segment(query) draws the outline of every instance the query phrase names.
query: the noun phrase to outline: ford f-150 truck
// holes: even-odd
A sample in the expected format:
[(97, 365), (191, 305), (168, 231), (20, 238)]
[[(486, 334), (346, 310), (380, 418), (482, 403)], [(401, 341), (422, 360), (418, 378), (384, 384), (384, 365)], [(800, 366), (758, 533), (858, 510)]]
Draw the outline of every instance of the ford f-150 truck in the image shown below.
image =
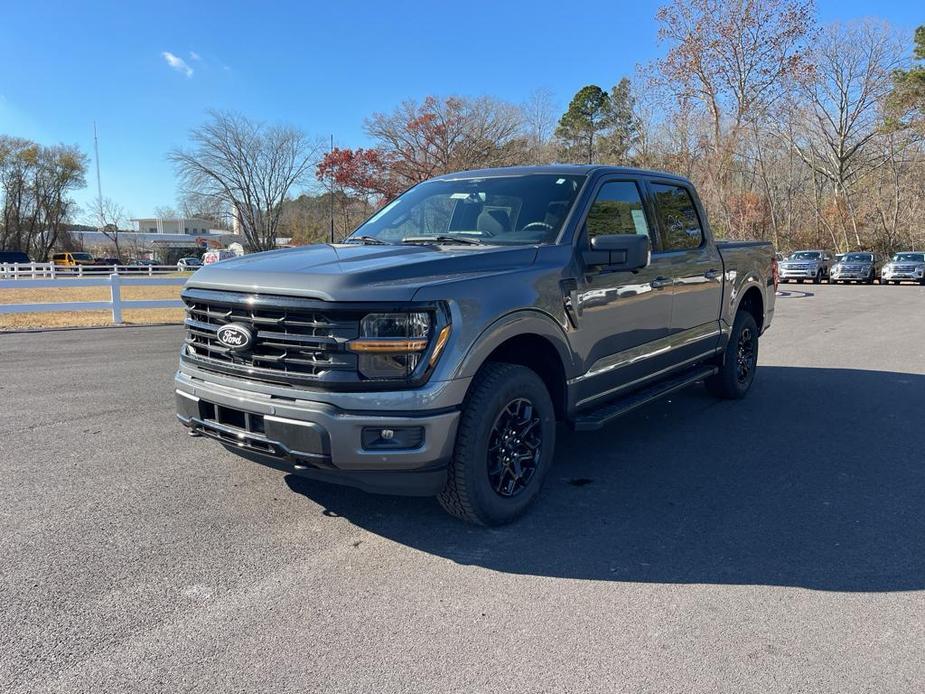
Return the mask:
[(693, 185), (685, 179), (664, 173), (602, 166), (553, 166), (483, 170), (446, 175), (418, 184), (374, 214), (344, 241), (249, 255), (198, 269), (184, 288), (186, 334), (175, 384), (179, 420), (195, 434), (210, 436), (240, 455), (301, 475), (378, 492), (435, 495), (449, 512), (469, 522), (490, 525), (508, 522), (523, 512), (538, 494), (553, 461), (557, 421), (579, 430), (595, 429), (642, 404), (701, 380), (719, 398), (743, 398), (755, 377), (759, 338), (773, 318), (777, 271), (773, 247), (765, 242), (716, 243)]

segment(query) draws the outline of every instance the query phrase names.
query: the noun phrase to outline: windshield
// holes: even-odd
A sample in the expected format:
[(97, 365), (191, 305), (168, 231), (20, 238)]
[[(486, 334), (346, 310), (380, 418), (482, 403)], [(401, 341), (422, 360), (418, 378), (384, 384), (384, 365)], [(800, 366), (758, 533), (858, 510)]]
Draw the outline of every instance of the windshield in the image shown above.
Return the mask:
[(892, 260), (895, 262), (925, 262), (925, 253), (898, 253), (893, 256)]
[(77, 252), (72, 254), (73, 258), (76, 260), (92, 260), (92, 256), (88, 253), (82, 252)]
[(802, 251), (800, 252), (796, 252), (791, 255), (789, 259), (792, 260), (811, 260), (820, 259), (821, 253), (817, 251)]
[(848, 253), (841, 258), (841, 262), (872, 262), (873, 258), (872, 254), (868, 253)]
[(373, 238), (381, 242), (396, 243), (421, 237), (437, 237), (451, 242), (453, 237), (469, 242), (508, 245), (554, 243), (586, 176), (548, 174), (530, 174), (496, 177), (429, 181), (418, 185), (390, 203), (351, 234), (353, 239)]

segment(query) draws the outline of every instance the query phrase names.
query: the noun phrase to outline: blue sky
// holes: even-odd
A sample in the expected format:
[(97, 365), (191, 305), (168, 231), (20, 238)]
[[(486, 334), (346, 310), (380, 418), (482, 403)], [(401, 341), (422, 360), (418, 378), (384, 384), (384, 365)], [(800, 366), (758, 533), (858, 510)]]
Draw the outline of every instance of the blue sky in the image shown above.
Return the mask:
[[(40, 1), (7, 2), (0, 27), (0, 132), (52, 143), (73, 143), (92, 153), (92, 121), (99, 127), (103, 191), (134, 215), (149, 215), (156, 206), (176, 204), (176, 183), (165, 152), (185, 142), (188, 131), (203, 120), (207, 108), (234, 109), (252, 118), (291, 123), (316, 136), (333, 136), (342, 147), (367, 144), (362, 127), (364, 118), (374, 111), (388, 111), (404, 98), (421, 98), (428, 94), (489, 94), (517, 102), (539, 87), (551, 89), (562, 107), (582, 84), (595, 83), (607, 87), (662, 52), (656, 41), (655, 11), (661, 2), (586, 1), (579, 3), (546, 0), (439, 2), (251, 2), (56, 3)], [(876, 16), (908, 30), (925, 21), (919, 2), (901, 1), (817, 0), (822, 22)], [(77, 200), (85, 206), (95, 195), (95, 180), (92, 174)]]

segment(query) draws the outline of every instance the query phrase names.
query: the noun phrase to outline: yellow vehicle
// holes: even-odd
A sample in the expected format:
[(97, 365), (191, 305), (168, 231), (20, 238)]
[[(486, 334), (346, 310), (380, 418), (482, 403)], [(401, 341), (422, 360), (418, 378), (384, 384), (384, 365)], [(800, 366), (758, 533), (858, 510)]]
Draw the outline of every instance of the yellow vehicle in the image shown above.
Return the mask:
[(90, 253), (83, 252), (64, 252), (60, 253), (55, 253), (52, 257), (52, 262), (58, 266), (67, 266), (71, 267), (81, 265), (94, 265), (94, 260)]

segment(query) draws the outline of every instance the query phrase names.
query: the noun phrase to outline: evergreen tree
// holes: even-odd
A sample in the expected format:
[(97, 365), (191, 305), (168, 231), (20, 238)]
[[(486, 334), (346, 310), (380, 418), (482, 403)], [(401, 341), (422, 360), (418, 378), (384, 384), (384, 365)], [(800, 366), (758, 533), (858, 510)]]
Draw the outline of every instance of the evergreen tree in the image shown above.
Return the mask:
[(567, 110), (560, 119), (555, 135), (563, 144), (569, 159), (591, 164), (598, 153), (597, 146), (599, 137), (609, 126), (611, 106), (609, 94), (596, 85), (587, 85), (579, 90), (570, 102)]
[(624, 77), (612, 89), (610, 95), (610, 108), (607, 121), (608, 131), (604, 138), (603, 147), (608, 163), (627, 164), (630, 151), (638, 138), (639, 126), (635, 111), (635, 98), (632, 93), (631, 84), (628, 78)]

